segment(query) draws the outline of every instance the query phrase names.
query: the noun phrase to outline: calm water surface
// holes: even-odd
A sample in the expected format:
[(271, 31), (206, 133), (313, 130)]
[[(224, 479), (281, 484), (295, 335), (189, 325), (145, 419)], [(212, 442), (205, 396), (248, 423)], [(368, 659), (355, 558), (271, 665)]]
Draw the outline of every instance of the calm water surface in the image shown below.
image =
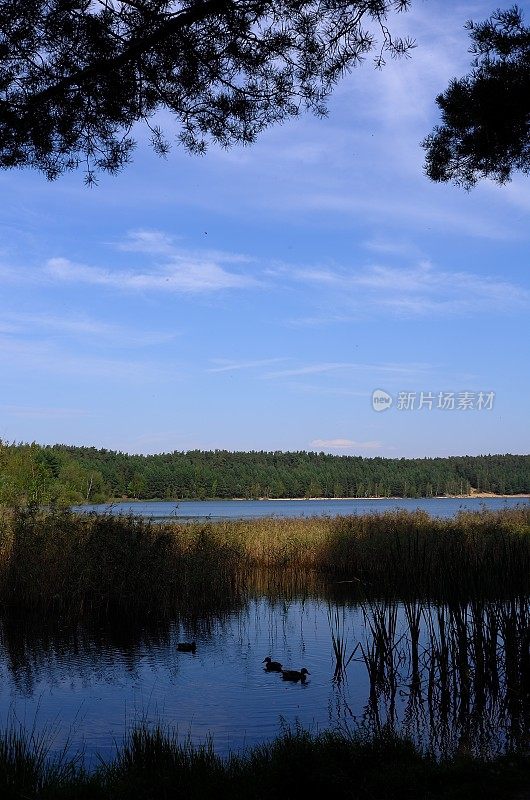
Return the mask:
[[(200, 744), (210, 734), (217, 752), (225, 753), (274, 738), (285, 725), (300, 724), (314, 731), (331, 727), (352, 728), (360, 724), (372, 730), (387, 721), (439, 750), (471, 749), (487, 751), (528, 745), (529, 718), (527, 634), (530, 616), (528, 599), (447, 606), (404, 604), (387, 601), (330, 604), (322, 598), (271, 601), (262, 596), (225, 615), (145, 627), (112, 626), (68, 629), (28, 628), (10, 621), (2, 624), (0, 646), (0, 715), (3, 726), (11, 719), (52, 731), (56, 750), (68, 741), (72, 752), (83, 746), (89, 760), (97, 753), (110, 758), (128, 726), (141, 720), (177, 727), (180, 735)], [(297, 670), (304, 666), (312, 673), (305, 684), (284, 683), (279, 675), (265, 672), (261, 661), (268, 655)], [(335, 674), (331, 631), (346, 638), (348, 656), (355, 652), (344, 674)], [(178, 653), (176, 642), (196, 639), (197, 654)]]
[(213, 520), (230, 519), (248, 519), (273, 516), (286, 517), (296, 517), (329, 516), (374, 513), (398, 509), (413, 511), (419, 508), (436, 517), (451, 517), (463, 510), (479, 510), (483, 508), (497, 510), (528, 504), (529, 500), (525, 498), (496, 498), (440, 498), (397, 499), (295, 500), (228, 500), (165, 502), (126, 502), (109, 505), (90, 505), (78, 507), (74, 510), (85, 512), (95, 511), (101, 513), (132, 514), (154, 519), (164, 520), (168, 518), (198, 520), (208, 518)]
[[(193, 616), (145, 625), (130, 620), (87, 626), (36, 626), (0, 619), (0, 725), (19, 722), (53, 737), (53, 747), (58, 751), (67, 743), (72, 753), (83, 747), (90, 764), (98, 754), (111, 758), (128, 728), (141, 721), (177, 728), (180, 736), (202, 744), (209, 735), (221, 755), (275, 738), (284, 727), (299, 724), (313, 731), (329, 728), (355, 729), (358, 725), (372, 731), (387, 722), (440, 752), (496, 751), (529, 746), (530, 716), (528, 633), (530, 626), (529, 598), (442, 605), (351, 599), (348, 586), (315, 590), (285, 589), (285, 597), (260, 596), (258, 591), (237, 606), (227, 597), (226, 612), (205, 616)], [(156, 519), (214, 519), (347, 514), (418, 508), (446, 518), (463, 509), (497, 509), (529, 502), (521, 499), (486, 499), (271, 501), (235, 501), (116, 504), (111, 513), (132, 513)], [(286, 667), (311, 671), (307, 683), (286, 684), (278, 674), (264, 672), (262, 661), (268, 655)], [(343, 673), (335, 671), (332, 635), (343, 637), (348, 665)], [(178, 641), (197, 641), (196, 654), (177, 652)], [(109, 506), (92, 506), (88, 510), (109, 510)]]

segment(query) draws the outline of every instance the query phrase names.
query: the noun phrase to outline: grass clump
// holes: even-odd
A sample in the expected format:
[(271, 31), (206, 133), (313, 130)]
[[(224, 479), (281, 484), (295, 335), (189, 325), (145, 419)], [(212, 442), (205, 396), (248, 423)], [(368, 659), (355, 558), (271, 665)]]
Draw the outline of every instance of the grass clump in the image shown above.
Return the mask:
[(530, 763), (528, 755), (503, 756), (489, 761), (468, 756), (440, 762), (418, 749), (410, 742), (384, 730), (372, 737), (330, 731), (314, 736), (303, 730), (287, 731), (275, 741), (224, 759), (216, 755), (211, 744), (195, 747), (188, 742), (180, 743), (173, 733), (157, 728), (139, 727), (129, 735), (112, 762), (99, 764), (95, 771), (88, 773), (78, 760), (56, 764), (42, 758), (40, 752), (33, 753), (31, 742), (25, 742), (21, 732), (5, 747), (0, 747), (0, 792), (2, 797), (32, 800), (87, 798), (94, 800), (171, 800), (184, 797), (199, 800), (206, 797), (236, 800), (268, 800), (279, 797), (289, 800), (305, 800), (309, 797), (333, 797), (340, 800), (416, 800), (460, 798), (485, 800), (517, 797), (516, 793), (528, 786)]
[(0, 736), (0, 797), (4, 800), (58, 800), (76, 797), (80, 800), (89, 800), (93, 797), (97, 797), (99, 777), (95, 774), (89, 774), (82, 766), (80, 756), (68, 757), (65, 750), (56, 754), (51, 754), (51, 745), (53, 738), (49, 730), (38, 734), (34, 729), (27, 731), (21, 726), (10, 725)]

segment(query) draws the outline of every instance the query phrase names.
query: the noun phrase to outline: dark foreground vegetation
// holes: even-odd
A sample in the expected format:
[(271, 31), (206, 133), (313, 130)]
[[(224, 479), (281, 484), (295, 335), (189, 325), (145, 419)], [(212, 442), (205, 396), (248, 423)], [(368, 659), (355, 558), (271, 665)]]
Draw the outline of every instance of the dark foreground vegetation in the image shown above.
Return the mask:
[(360, 800), (402, 800), (440, 798), (468, 800), (472, 798), (524, 798), (523, 790), (528, 789), (530, 772), (530, 756), (514, 754), (489, 760), (458, 754), (450, 760), (439, 761), (415, 748), (412, 743), (383, 730), (376, 736), (331, 732), (313, 736), (304, 731), (286, 732), (273, 743), (262, 745), (242, 754), (223, 759), (215, 754), (211, 746), (194, 747), (181, 742), (169, 731), (139, 727), (129, 735), (111, 763), (101, 763), (95, 770), (87, 771), (79, 758), (49, 757), (45, 741), (18, 730), (5, 733), (0, 739), (0, 794), (4, 800), (66, 800), (71, 798), (77, 800), (168, 800), (172, 798), (206, 798), (306, 800), (311, 797), (356, 798)]
[(17, 612), (54, 612), (76, 616), (102, 612), (155, 614), (158, 618), (174, 614), (180, 604), (207, 608), (237, 602), (255, 581), (307, 584), (311, 577), (356, 589), (361, 597), (392, 594), (401, 597), (451, 598), (481, 596), (514, 596), (528, 593), (530, 581), (530, 506), (500, 511), (463, 512), (453, 519), (434, 519), (424, 512), (390, 512), (377, 515), (300, 519), (270, 519), (200, 524), (154, 524), (140, 518), (96, 514), (76, 515), (68, 511), (40, 511), (36, 509), (5, 511), (0, 521), (0, 603)]
[(34, 444), (8, 445), (0, 443), (0, 503), (57, 502), (64, 504), (107, 501), (114, 498), (151, 499), (259, 498), (300, 497), (316, 498), (389, 496), (412, 497), (430, 497), (442, 495), (464, 495), (480, 492), (512, 495), (530, 493), (530, 456), (506, 455), (413, 459), (366, 458), (303, 452), (260, 452), (192, 451), (143, 456), (92, 448), (58, 445), (44, 447)]

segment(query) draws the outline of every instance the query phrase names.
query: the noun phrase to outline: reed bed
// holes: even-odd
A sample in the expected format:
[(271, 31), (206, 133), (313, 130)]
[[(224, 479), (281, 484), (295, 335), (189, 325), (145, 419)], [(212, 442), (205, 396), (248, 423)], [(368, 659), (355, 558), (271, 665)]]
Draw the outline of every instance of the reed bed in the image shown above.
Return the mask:
[(67, 511), (20, 510), (13, 515), (0, 518), (0, 603), (18, 610), (45, 609), (81, 615), (95, 611), (144, 612), (159, 615), (174, 613), (179, 604), (192, 602), (199, 611), (232, 606), (240, 602), (257, 572), (267, 576), (267, 581), (284, 583), (319, 578), (355, 589), (361, 596), (389, 594), (438, 597), (524, 594), (530, 587), (530, 507), (496, 512), (465, 512), (450, 520), (435, 519), (423, 512), (392, 512), (362, 516), (304, 519), (274, 519), (198, 524), (153, 524), (140, 518), (105, 515), (75, 515)]
[(467, 603), (432, 604), (417, 600), (400, 603), (390, 600), (369, 601), (362, 604), (364, 619), (364, 633), (359, 642), (360, 655), (356, 660), (365, 664), (370, 688), (364, 719), (370, 730), (392, 729), (408, 736), (417, 742), (427, 740), (434, 751), (445, 756), (455, 756), (460, 753), (530, 752), (530, 606), (526, 597), (500, 601), (475, 599)]
[(341, 607), (328, 603), (328, 622), (330, 629), (332, 648), (335, 666), (334, 669), (333, 681), (339, 685), (346, 677), (346, 669), (354, 657), (358, 646), (351, 650), (348, 645), (348, 633), (346, 619), (346, 610), (344, 606)]
[(6, 800), (156, 800), (215, 798), (219, 800), (268, 800), (281, 797), (287, 800), (305, 800), (309, 797), (333, 797), (339, 800), (433, 800), (508, 799), (524, 798), (520, 791), (527, 788), (530, 763), (528, 755), (504, 757), (488, 760), (469, 757), (440, 762), (418, 749), (408, 740), (397, 737), (388, 730), (371, 737), (330, 731), (314, 736), (303, 730), (287, 731), (275, 741), (224, 759), (216, 755), (210, 742), (200, 747), (181, 741), (170, 731), (140, 726), (131, 732), (110, 763), (102, 763), (93, 771), (86, 771), (80, 758), (54, 757), (21, 730), (6, 733), (0, 740), (0, 795)]

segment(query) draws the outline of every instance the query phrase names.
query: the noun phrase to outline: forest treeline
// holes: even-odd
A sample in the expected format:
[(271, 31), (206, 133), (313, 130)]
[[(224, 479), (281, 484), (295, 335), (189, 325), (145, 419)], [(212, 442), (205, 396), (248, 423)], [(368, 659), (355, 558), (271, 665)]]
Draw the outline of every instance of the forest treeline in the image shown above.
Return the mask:
[(176, 452), (151, 455), (135, 455), (103, 449), (63, 445), (9, 444), (0, 442), (0, 503), (63, 503), (104, 502), (119, 498), (142, 499), (170, 499), (316, 497), (361, 497), (382, 496), (419, 497), (486, 492), (509, 494), (530, 493), (530, 455), (494, 455), (412, 459), (365, 458), (358, 456), (343, 456), (312, 452), (233, 452), (224, 450)]

